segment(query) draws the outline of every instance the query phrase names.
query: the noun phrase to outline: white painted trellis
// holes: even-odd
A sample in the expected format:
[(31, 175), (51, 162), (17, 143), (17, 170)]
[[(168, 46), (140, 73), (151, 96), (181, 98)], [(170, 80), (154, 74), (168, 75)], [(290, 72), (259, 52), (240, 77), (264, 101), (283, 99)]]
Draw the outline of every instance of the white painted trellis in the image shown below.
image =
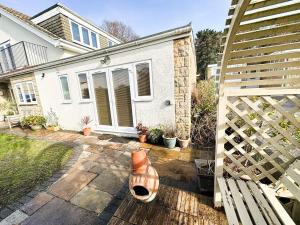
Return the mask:
[[(216, 154), (215, 171), (216, 178), (221, 177), (245, 178), (253, 181), (275, 186), (281, 176), (296, 159), (300, 157), (300, 62), (300, 0), (233, 0), (229, 11), (228, 26), (225, 30), (226, 34), (223, 41), (224, 49), (220, 66), (220, 79)], [(215, 206), (221, 206), (221, 192), (215, 179)]]

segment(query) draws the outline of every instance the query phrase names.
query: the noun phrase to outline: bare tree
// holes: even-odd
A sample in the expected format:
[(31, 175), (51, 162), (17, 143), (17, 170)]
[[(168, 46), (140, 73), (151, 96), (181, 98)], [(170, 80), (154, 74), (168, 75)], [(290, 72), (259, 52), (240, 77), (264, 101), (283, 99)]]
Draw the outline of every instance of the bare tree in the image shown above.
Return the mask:
[(111, 34), (113, 35), (122, 41), (125, 42), (131, 41), (136, 39), (140, 37), (135, 33), (131, 27), (127, 25), (120, 21), (114, 20), (116, 21), (112, 21), (104, 20), (101, 27), (106, 31)]

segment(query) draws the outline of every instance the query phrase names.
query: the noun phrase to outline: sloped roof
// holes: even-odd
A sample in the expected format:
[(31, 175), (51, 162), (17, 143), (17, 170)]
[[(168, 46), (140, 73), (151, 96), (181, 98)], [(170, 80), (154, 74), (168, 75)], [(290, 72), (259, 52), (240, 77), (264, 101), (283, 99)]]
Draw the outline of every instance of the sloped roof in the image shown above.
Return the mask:
[(51, 37), (55, 39), (59, 39), (59, 37), (51, 32), (45, 29), (40, 26), (39, 26), (31, 21), (31, 17), (12, 8), (7, 7), (2, 4), (0, 4), (0, 9), (2, 9), (6, 11), (8, 13), (15, 17), (16, 17), (32, 27), (33, 27), (46, 34)]

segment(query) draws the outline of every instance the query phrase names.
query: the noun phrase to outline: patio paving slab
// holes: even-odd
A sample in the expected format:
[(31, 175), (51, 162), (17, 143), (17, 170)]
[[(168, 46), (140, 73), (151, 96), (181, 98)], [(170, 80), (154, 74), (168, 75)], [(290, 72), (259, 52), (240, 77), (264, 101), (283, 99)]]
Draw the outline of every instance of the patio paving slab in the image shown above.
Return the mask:
[(23, 221), (29, 216), (19, 210), (17, 210), (9, 216), (5, 218), (5, 219), (0, 222), (0, 225), (17, 225), (21, 223)]
[(108, 205), (111, 201), (113, 197), (109, 194), (105, 192), (96, 189), (92, 187), (87, 186), (84, 188), (71, 199), (71, 203), (75, 205), (79, 206), (85, 209), (96, 212), (98, 214), (102, 212)]
[(87, 186), (89, 186), (94, 188), (111, 194), (111, 195), (115, 195), (116, 194), (121, 190), (123, 186), (126, 181), (126, 179), (129, 175), (129, 171), (124, 168), (120, 167), (116, 167), (114, 170), (108, 169), (104, 171), (97, 177)]
[(95, 213), (86, 210), (73, 205), (63, 200), (58, 198), (54, 198), (47, 204), (43, 207), (22, 223), (22, 225), (96, 225), (100, 224), (100, 220)]
[(96, 174), (88, 172), (81, 170), (73, 170), (71, 173), (66, 176), (62, 178), (52, 185), (49, 189), (49, 193), (68, 201), (69, 200), (92, 180), (97, 176)]
[(29, 215), (31, 215), (47, 203), (53, 198), (53, 196), (46, 193), (46, 192), (42, 192), (39, 194), (28, 203), (24, 205), (21, 209), (24, 212)]

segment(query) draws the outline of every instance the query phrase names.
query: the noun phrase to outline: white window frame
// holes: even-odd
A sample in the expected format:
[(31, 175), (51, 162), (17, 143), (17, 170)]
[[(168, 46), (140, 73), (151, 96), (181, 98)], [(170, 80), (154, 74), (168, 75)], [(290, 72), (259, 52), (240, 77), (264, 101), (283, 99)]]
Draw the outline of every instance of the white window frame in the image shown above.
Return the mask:
[[(152, 64), (151, 60), (147, 60), (143, 61), (137, 62), (133, 64), (134, 78), (134, 101), (152, 101), (154, 97), (153, 92), (153, 81), (152, 68)], [(149, 65), (149, 72), (150, 90), (150, 95), (148, 96), (139, 96), (138, 93), (138, 85), (137, 76), (136, 65), (141, 64), (143, 63), (148, 63)]]
[[(100, 49), (100, 46), (98, 33), (95, 32), (90, 30), (90, 29), (70, 19), (69, 20), (69, 24), (71, 32), (72, 40), (74, 42), (81, 45), (94, 49)], [(79, 28), (79, 33), (81, 42), (74, 39), (72, 27), (72, 23), (77, 24)], [(88, 33), (90, 45), (84, 43), (83, 39), (82, 28), (84, 28), (88, 30)], [(96, 34), (97, 48), (93, 47), (91, 33), (95, 33)]]
[[(89, 72), (87, 71), (83, 71), (81, 72), (77, 72), (76, 74), (78, 86), (79, 92), (80, 102), (82, 103), (91, 102), (92, 100), (91, 85)], [(79, 75), (81, 74), (85, 74), (87, 79), (87, 83), (89, 95), (89, 98), (87, 99), (83, 99), (82, 97), (82, 93), (81, 89)]]
[[(19, 105), (28, 105), (37, 104), (37, 98), (35, 89), (34, 85), (32, 81), (23, 81), (25, 82), (20, 82), (15, 84), (15, 85), (17, 96), (18, 101)], [(33, 93), (35, 97), (36, 100), (34, 102), (32, 99), (31, 93), (29, 93), (29, 95), (31, 102), (27, 102), (26, 99), (26, 98), (23, 88), (23, 84), (26, 84), (28, 91), (30, 91), (29, 86), (30, 83), (32, 86)], [(22, 102), (21, 103), (18, 91), (18, 85), (20, 88), (22, 97), (24, 101)]]
[[(70, 87), (69, 76), (66, 74), (62, 74), (64, 75), (58, 75), (58, 80), (60, 88), (61, 97), (63, 105), (64, 104), (68, 104), (72, 103), (72, 99)], [(62, 86), (61, 80), (60, 78), (62, 77), (66, 77), (67, 79), (68, 86), (69, 90), (70, 99), (68, 100), (67, 101), (64, 97), (63, 87)]]
[[(99, 49), (100, 47), (98, 41), (98, 37), (97, 33), (96, 33), (92, 31), (90, 31), (90, 35), (91, 45), (93, 48)], [(94, 47), (93, 44), (92, 38), (92, 34), (95, 34), (96, 38), (96, 43), (97, 47)]]

